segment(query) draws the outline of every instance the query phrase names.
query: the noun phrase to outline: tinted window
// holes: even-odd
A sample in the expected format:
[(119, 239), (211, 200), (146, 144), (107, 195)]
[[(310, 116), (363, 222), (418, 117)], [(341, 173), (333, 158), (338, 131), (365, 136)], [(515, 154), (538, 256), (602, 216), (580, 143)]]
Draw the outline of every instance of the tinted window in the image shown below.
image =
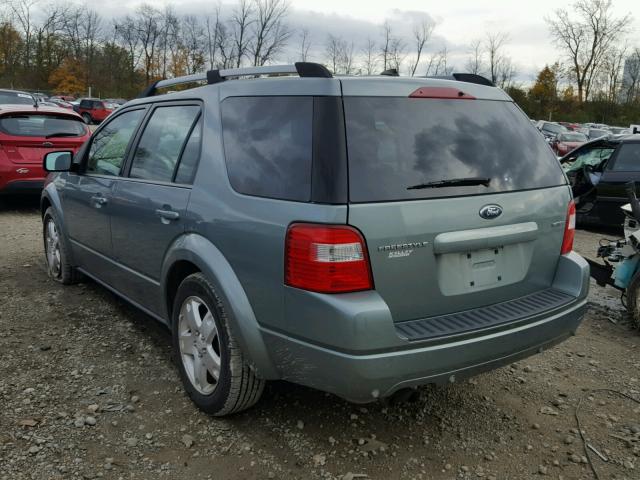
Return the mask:
[(82, 100), (80, 103), (80, 107), (83, 108), (91, 108), (92, 104), (92, 102), (88, 100)]
[(191, 133), (191, 134), (182, 154), (175, 180), (176, 183), (191, 184), (193, 181), (200, 154), (201, 134), (201, 128), (202, 120), (201, 116)]
[(61, 137), (67, 137), (80, 136), (85, 134), (86, 128), (82, 120), (58, 115), (24, 114), (26, 115), (13, 115), (0, 118), (0, 130), (10, 135), (37, 137), (45, 137), (49, 135), (55, 135)]
[(222, 102), (223, 133), (226, 161), (230, 182), (235, 190), (244, 194), (291, 200), (306, 201), (310, 200), (312, 145), (312, 129), (313, 97), (231, 97)]
[(33, 97), (29, 94), (13, 92), (0, 92), (0, 104), (10, 104), (31, 105), (33, 106), (35, 102)]
[(105, 175), (119, 175), (120, 171), (127, 147), (136, 128), (144, 113), (144, 110), (137, 110), (124, 113), (110, 121), (94, 135), (89, 152), (86, 170), (87, 173), (93, 173)]
[(612, 170), (617, 171), (640, 171), (640, 144), (634, 143), (621, 144), (615, 158), (615, 162), (612, 167)]
[(144, 130), (135, 152), (129, 177), (168, 182), (172, 181), (177, 163), (186, 141), (198, 114), (200, 109), (198, 106), (169, 106), (155, 109)]
[[(558, 162), (544, 140), (519, 109), (512, 102), (475, 100), (447, 100), (373, 97), (344, 97), (349, 165), (350, 200), (360, 202), (468, 195), (538, 188), (566, 184)], [(407, 189), (418, 184), (471, 177), (491, 178), (488, 188), (482, 185), (416, 189)]]

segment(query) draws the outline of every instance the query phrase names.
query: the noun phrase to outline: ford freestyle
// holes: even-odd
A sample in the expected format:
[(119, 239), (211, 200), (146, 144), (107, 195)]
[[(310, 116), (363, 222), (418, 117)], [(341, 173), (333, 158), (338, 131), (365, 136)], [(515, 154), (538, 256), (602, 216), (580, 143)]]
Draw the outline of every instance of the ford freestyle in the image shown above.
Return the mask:
[[(42, 197), (44, 244), (50, 277), (67, 285), (85, 274), (171, 328), (179, 373), (188, 394), (200, 409), (218, 416), (233, 413), (255, 404), (267, 380), (283, 379), (333, 393), (354, 402), (368, 403), (426, 383), (447, 383), (542, 352), (575, 333), (585, 312), (589, 273), (587, 263), (572, 250), (576, 213), (565, 175), (544, 139), (510, 97), (481, 77), (455, 74), (449, 78), (335, 77), (320, 64), (301, 64), (215, 71), (154, 83), (138, 98), (112, 113), (76, 155), (63, 151), (48, 154), (43, 162), (50, 173)], [(162, 95), (162, 88), (200, 81), (196, 87)]]

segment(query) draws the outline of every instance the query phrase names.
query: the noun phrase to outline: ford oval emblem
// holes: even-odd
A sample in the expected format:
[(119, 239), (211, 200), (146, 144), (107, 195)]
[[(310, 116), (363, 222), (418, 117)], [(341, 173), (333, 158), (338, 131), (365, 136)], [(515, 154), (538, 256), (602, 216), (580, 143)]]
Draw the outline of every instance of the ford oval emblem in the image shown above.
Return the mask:
[(503, 209), (499, 205), (493, 204), (483, 206), (480, 210), (479, 214), (482, 218), (487, 219), (492, 219), (496, 218), (502, 214)]

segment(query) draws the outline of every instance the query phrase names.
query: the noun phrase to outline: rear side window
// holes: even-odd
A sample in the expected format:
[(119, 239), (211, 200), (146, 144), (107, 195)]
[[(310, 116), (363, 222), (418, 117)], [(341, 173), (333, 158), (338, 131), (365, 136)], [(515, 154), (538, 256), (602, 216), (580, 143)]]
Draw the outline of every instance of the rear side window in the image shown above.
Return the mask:
[(175, 178), (175, 183), (188, 184), (192, 184), (195, 176), (196, 169), (200, 155), (201, 136), (202, 126), (202, 118), (201, 116), (193, 129), (183, 151)]
[(224, 145), (227, 169), (231, 185), (237, 192), (249, 195), (299, 201), (310, 201), (311, 191), (313, 97), (280, 97), (231, 97), (224, 100), (221, 105)]
[[(540, 188), (566, 184), (558, 162), (544, 140), (521, 111), (512, 102), (477, 100), (453, 100), (377, 97), (344, 97), (349, 165), (349, 189), (351, 202), (387, 201), (482, 194)], [(489, 178), (489, 185), (454, 186), (408, 189), (417, 185), (462, 178)]]
[(168, 106), (156, 108), (146, 126), (135, 151), (129, 177), (134, 178), (169, 182), (173, 180), (177, 164), (193, 126), (200, 112), (200, 107), (195, 105)]
[(640, 144), (636, 143), (627, 143), (625, 144), (621, 144), (615, 158), (612, 168), (613, 171), (636, 172), (640, 171)]
[(59, 115), (24, 114), (26, 115), (13, 115), (0, 117), (0, 131), (10, 135), (36, 137), (70, 137), (81, 136), (86, 133), (86, 128), (82, 120)]

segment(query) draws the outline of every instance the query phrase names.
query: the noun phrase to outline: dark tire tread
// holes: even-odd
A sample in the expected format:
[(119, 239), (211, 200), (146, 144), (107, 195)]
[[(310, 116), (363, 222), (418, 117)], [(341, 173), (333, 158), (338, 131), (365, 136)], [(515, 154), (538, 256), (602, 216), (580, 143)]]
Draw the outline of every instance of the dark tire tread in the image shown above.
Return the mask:
[[(190, 394), (192, 399), (200, 409), (215, 416), (224, 416), (234, 414), (252, 407), (260, 398), (264, 389), (265, 381), (257, 377), (246, 359), (229, 326), (228, 318), (222, 302), (211, 282), (201, 273), (195, 273), (185, 278), (178, 290), (180, 291), (187, 282), (195, 282), (203, 286), (216, 303), (214, 307), (217, 318), (225, 331), (227, 353), (229, 365), (230, 377), (229, 388), (222, 405), (204, 405), (200, 403)], [(173, 320), (177, 322), (177, 316), (180, 306), (175, 303)], [(176, 351), (176, 360), (180, 362), (179, 351)]]
[[(69, 261), (69, 247), (64, 236), (63, 236), (61, 228), (61, 223), (58, 218), (57, 214), (53, 207), (48, 207), (43, 217), (43, 241), (46, 242), (45, 238), (45, 231), (48, 219), (52, 219), (57, 228), (60, 240), (59, 240), (61, 255), (61, 274), (59, 278), (54, 278), (54, 280), (65, 285), (69, 285), (77, 283), (81, 279), (81, 275), (73, 266)], [(46, 261), (46, 243), (45, 244), (45, 263)]]

